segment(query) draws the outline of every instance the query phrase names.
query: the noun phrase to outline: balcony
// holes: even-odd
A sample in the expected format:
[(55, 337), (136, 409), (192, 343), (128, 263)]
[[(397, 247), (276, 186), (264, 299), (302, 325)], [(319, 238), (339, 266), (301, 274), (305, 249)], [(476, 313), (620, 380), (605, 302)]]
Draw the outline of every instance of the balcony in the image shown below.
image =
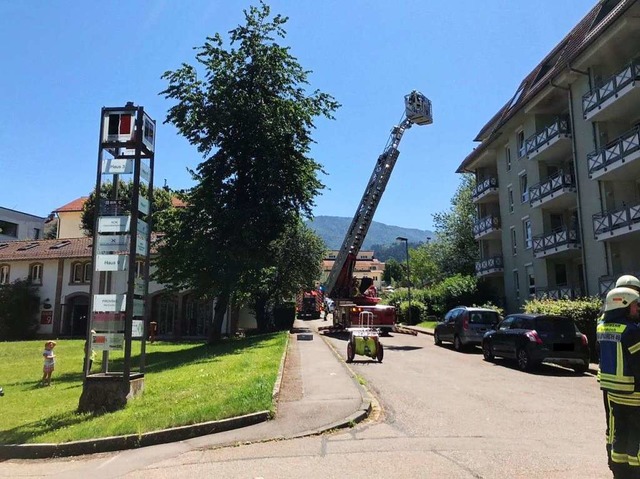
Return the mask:
[(555, 230), (549, 234), (537, 236), (533, 238), (533, 243), (534, 255), (537, 259), (550, 257), (552, 256), (556, 257), (571, 256), (582, 247), (577, 230), (562, 227)]
[(614, 275), (608, 275), (599, 277), (599, 294), (604, 297), (609, 291), (615, 287), (616, 282), (619, 277), (625, 274), (634, 275), (632, 276), (640, 277), (640, 272), (636, 271), (637, 272), (627, 272)]
[(563, 157), (567, 155), (571, 152), (571, 133), (568, 118), (557, 118), (554, 122), (535, 134), (525, 140), (525, 154), (529, 160), (535, 159), (540, 161), (551, 158)]
[(480, 203), (484, 203), (492, 201), (497, 201), (498, 189), (498, 178), (491, 177), (484, 180), (480, 183), (475, 186), (472, 191), (472, 201), (476, 204)]
[(555, 300), (566, 299), (575, 299), (579, 298), (583, 296), (583, 294), (580, 287), (575, 287), (566, 285), (564, 286), (559, 286), (544, 288), (536, 288), (535, 293), (536, 299), (551, 299)]
[(635, 234), (640, 232), (640, 204), (633, 206), (626, 206), (618, 210), (594, 214), (592, 218), (595, 240), (600, 241), (615, 238), (624, 235)]
[(627, 179), (631, 176), (635, 176), (640, 173), (640, 162), (636, 161), (640, 156), (640, 127), (635, 127), (600, 149), (588, 154), (587, 156), (589, 176), (592, 179), (606, 180)]
[(640, 64), (636, 61), (632, 61), (619, 72), (608, 79), (600, 86), (593, 89), (584, 95), (582, 99), (583, 111), (583, 116), (585, 120), (597, 121), (604, 121), (616, 118), (624, 117), (638, 108), (636, 102), (640, 95), (640, 84), (637, 83), (640, 78)]
[(484, 239), (493, 239), (500, 238), (501, 232), (501, 227), (500, 218), (496, 216), (491, 215), (476, 221), (473, 227), (473, 232), (475, 240)]
[(576, 201), (575, 196), (576, 188), (575, 179), (571, 173), (564, 173), (561, 169), (559, 172), (549, 177), (544, 181), (537, 184), (529, 188), (529, 199), (531, 207), (538, 207), (544, 205), (545, 208), (550, 208), (563, 209), (575, 205)]
[(501, 255), (495, 256), (478, 261), (475, 265), (476, 277), (484, 277), (495, 276), (500, 275), (504, 273), (503, 257)]

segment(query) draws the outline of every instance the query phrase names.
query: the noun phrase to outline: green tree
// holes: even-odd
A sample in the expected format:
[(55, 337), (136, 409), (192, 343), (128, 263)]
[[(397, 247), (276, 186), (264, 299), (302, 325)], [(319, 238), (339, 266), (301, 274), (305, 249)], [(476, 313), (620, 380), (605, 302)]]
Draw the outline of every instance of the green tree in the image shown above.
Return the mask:
[(437, 267), (437, 271), (441, 279), (458, 274), (475, 275), (475, 264), (478, 259), (478, 247), (473, 234), (473, 227), (476, 216), (476, 211), (472, 199), (472, 191), (475, 185), (474, 175), (466, 174), (462, 177), (461, 183), (451, 201), (451, 207), (449, 211), (434, 214), (433, 217), (436, 234), (435, 238), (428, 247), (431, 256)]
[(430, 243), (424, 243), (413, 249), (410, 249), (410, 269), (412, 285), (419, 287), (424, 287), (430, 285), (442, 276), (438, 265), (433, 256), (433, 248)]
[(33, 285), (29, 280), (17, 280), (10, 284), (0, 286), (0, 337), (7, 340), (16, 340), (29, 339), (33, 337), (38, 326), (38, 316), (40, 301), (38, 293), (38, 287)]
[(323, 116), (330, 118), (339, 105), (330, 95), (317, 91), (307, 94), (308, 73), (290, 53), (289, 48), (277, 44), (275, 37), (284, 38), (286, 18), (279, 15), (271, 17), (269, 6), (261, 4), (244, 11), (245, 23), (230, 31), (228, 47), (218, 33), (197, 50), (196, 60), (205, 71), (199, 75), (194, 66), (188, 64), (162, 75), (169, 85), (161, 94), (177, 102), (169, 111), (166, 119), (197, 148), (204, 159), (192, 173), (196, 185), (187, 194), (188, 207), (174, 216), (167, 230), (157, 263), (158, 277), (166, 284), (193, 289), (204, 298), (216, 298), (213, 326), (209, 340), (220, 339), (223, 317), (232, 294), (243, 284), (242, 279), (251, 270), (259, 271), (272, 265), (272, 244), (303, 215), (310, 216), (314, 198), (324, 186), (317, 176), (322, 166), (309, 156), (314, 117)]
[(294, 297), (297, 292), (314, 288), (315, 284), (320, 278), (322, 271), (322, 260), (325, 254), (326, 247), (322, 239), (317, 236), (314, 232), (300, 221), (290, 227), (277, 239), (270, 246), (271, 256), (271, 264), (259, 270), (248, 270), (243, 276), (243, 284), (239, 289), (247, 291), (248, 301), (256, 316), (258, 329), (262, 332), (272, 331), (274, 326), (272, 312), (274, 308), (285, 300)]
[(385, 263), (385, 267), (383, 276), (383, 280), (389, 285), (395, 282), (402, 280), (404, 276), (404, 270), (402, 265), (394, 258), (389, 258)]
[[(172, 206), (172, 198), (174, 195), (171, 191), (163, 188), (154, 188), (153, 193), (152, 230), (156, 232), (163, 231), (164, 225), (166, 221), (166, 213)], [(95, 190), (90, 193), (88, 200), (84, 202), (81, 218), (81, 226), (87, 236), (93, 236), (95, 213)], [(122, 202), (122, 208), (123, 214), (129, 214), (131, 210), (131, 201), (133, 190), (133, 181), (125, 182), (120, 180), (118, 184), (118, 197)], [(101, 191), (100, 195), (102, 199), (113, 199), (113, 184), (110, 182), (105, 182), (101, 184)], [(140, 194), (146, 197), (148, 192), (146, 184), (140, 182)]]

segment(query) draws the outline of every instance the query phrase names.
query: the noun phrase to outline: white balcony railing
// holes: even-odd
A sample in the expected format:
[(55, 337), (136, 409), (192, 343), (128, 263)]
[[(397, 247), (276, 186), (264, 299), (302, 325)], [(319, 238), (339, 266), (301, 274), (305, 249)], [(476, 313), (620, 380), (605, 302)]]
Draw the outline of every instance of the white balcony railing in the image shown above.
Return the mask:
[(598, 236), (607, 233), (611, 236), (615, 233), (622, 233), (626, 231), (635, 231), (634, 226), (640, 224), (640, 204), (633, 206), (625, 206), (619, 210), (597, 213), (592, 216), (593, 226), (595, 237), (599, 240)]
[(534, 254), (547, 252), (564, 246), (571, 247), (576, 247), (580, 245), (579, 236), (577, 230), (565, 227), (561, 227), (548, 234), (533, 237), (533, 244)]
[(564, 173), (561, 169), (559, 172), (549, 177), (544, 181), (530, 187), (529, 190), (529, 200), (531, 205), (538, 201), (541, 201), (545, 198), (561, 190), (568, 189), (575, 190), (576, 186), (574, 176), (570, 173)]
[(552, 140), (556, 138), (569, 136), (571, 133), (569, 121), (567, 118), (556, 118), (553, 123), (547, 126), (540, 131), (525, 140), (525, 154), (529, 155), (546, 145)]
[(540, 299), (546, 298), (555, 300), (566, 299), (575, 299), (579, 298), (583, 296), (581, 288), (572, 286), (554, 286), (556, 287), (540, 288), (536, 288), (535, 293), (535, 298)]
[(490, 190), (498, 188), (498, 179), (494, 177), (490, 177), (485, 179), (474, 187), (472, 191), (472, 198), (474, 200), (482, 195), (486, 192)]
[(500, 229), (500, 218), (492, 215), (477, 220), (473, 226), (473, 233), (476, 237), (484, 234), (488, 232)]
[(621, 71), (604, 81), (602, 85), (595, 88), (584, 95), (582, 99), (583, 114), (586, 120), (591, 112), (598, 109), (603, 103), (612, 98), (628, 85), (640, 79), (640, 64), (636, 61), (632, 61), (624, 67)]
[(475, 263), (476, 276), (480, 276), (495, 272), (500, 272), (504, 270), (503, 257), (501, 255), (483, 259)]
[(589, 176), (591, 176), (618, 163), (622, 164), (632, 155), (640, 151), (640, 125), (622, 135), (602, 148), (588, 154), (587, 156)]

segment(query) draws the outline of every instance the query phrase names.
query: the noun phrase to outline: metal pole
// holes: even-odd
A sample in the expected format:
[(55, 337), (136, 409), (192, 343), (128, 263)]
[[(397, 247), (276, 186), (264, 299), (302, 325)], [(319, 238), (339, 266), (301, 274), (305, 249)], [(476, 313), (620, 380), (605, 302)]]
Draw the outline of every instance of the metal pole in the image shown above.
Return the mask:
[(407, 268), (407, 277), (408, 299), (409, 306), (408, 317), (408, 321), (410, 325), (412, 324), (411, 299), (411, 286), (410, 275), (409, 256), (408, 243), (408, 239), (404, 237), (397, 237), (396, 240), (405, 242), (405, 248)]

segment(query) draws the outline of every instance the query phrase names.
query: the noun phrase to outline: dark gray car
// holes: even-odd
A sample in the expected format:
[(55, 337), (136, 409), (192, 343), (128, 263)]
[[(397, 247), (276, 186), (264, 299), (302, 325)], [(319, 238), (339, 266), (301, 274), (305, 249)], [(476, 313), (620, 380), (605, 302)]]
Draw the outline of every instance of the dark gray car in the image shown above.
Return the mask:
[(460, 306), (448, 311), (443, 320), (436, 325), (434, 332), (434, 341), (436, 345), (441, 345), (444, 341), (453, 343), (455, 351), (461, 351), (467, 346), (481, 345), (484, 334), (495, 326), (501, 318), (496, 311), (484, 308)]

